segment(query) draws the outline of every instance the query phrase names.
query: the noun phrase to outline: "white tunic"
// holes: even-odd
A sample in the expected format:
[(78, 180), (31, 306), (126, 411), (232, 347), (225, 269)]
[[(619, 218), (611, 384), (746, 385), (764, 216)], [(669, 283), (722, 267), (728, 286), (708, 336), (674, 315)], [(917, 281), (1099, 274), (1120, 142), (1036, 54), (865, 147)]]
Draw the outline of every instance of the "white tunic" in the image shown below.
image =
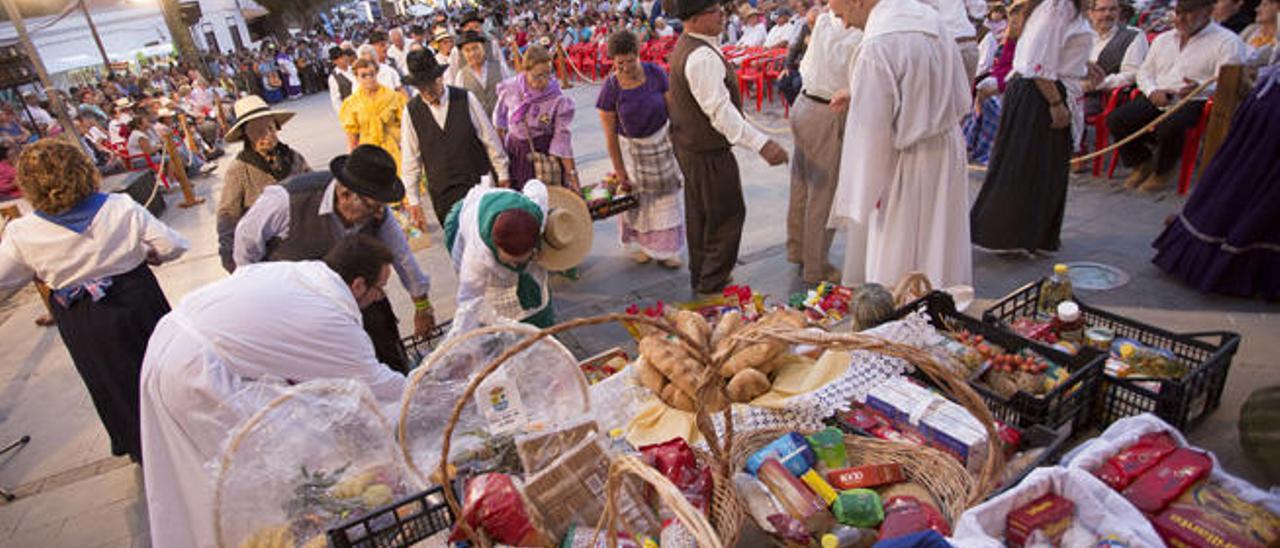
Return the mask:
[(263, 263), (239, 267), (231, 277), (212, 283), (192, 293), (159, 322), (151, 338), (142, 367), (140, 408), (144, 479), (152, 541), (155, 546), (213, 547), (213, 477), (205, 465), (220, 455), (224, 440), (231, 428), (249, 416), (266, 397), (245, 397), (255, 393), (269, 396), (282, 380), (301, 382), (321, 378), (353, 379), (367, 383), (381, 404), (392, 410), (403, 392), (405, 378), (377, 362), (372, 344), (363, 330), (360, 311), (345, 282), (321, 261)]
[(871, 11), (851, 76), (851, 101), (843, 144), (840, 178), (831, 215), (831, 226), (866, 224), (865, 281), (893, 285), (908, 272), (923, 271), (937, 287), (969, 283), (972, 277), (965, 154), (959, 123), (969, 107), (969, 86), (957, 44), (949, 38), (936, 11), (916, 0), (881, 0)]

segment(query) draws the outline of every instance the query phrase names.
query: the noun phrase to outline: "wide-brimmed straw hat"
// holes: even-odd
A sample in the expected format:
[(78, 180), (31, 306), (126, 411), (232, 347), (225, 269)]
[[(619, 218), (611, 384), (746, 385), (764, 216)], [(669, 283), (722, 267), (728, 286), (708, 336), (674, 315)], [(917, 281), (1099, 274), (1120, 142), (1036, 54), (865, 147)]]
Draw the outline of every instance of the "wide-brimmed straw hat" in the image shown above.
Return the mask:
[(278, 125), (282, 126), (296, 114), (292, 111), (272, 110), (262, 98), (256, 95), (248, 95), (234, 102), (233, 110), (237, 121), (226, 134), (223, 139), (228, 142), (234, 142), (242, 139), (244, 126), (252, 120), (270, 117), (274, 119)]
[(580, 264), (592, 247), (594, 233), (591, 215), (584, 199), (569, 189), (562, 187), (548, 187), (548, 211), (542, 238), (542, 244), (536, 261), (546, 269), (554, 272), (567, 270)]

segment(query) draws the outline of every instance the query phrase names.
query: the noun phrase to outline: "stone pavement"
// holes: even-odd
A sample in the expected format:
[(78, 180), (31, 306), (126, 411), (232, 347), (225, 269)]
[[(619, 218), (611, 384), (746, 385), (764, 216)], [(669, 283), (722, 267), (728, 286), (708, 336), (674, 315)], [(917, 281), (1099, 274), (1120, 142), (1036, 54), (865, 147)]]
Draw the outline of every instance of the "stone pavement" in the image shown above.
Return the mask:
[[(19, 500), (0, 504), (0, 548), (43, 546), (150, 546), (140, 467), (110, 456), (106, 438), (81, 382), (55, 330), (32, 324), (43, 309), (30, 287), (0, 302), (0, 447), (26, 433), (33, 437), (29, 447), (0, 457), (0, 486), (15, 488)], [(1178, 203), (1173, 195), (1137, 196), (1115, 190), (1115, 185), (1085, 178), (1072, 184), (1063, 236), (1064, 247), (1056, 258), (1009, 260), (975, 252), (976, 314), (990, 301), (1048, 272), (1055, 261), (1095, 261), (1120, 267), (1132, 276), (1130, 284), (1114, 290), (1080, 295), (1086, 302), (1176, 331), (1233, 330), (1245, 336), (1233, 365), (1221, 407), (1191, 432), (1192, 439), (1217, 453), (1228, 470), (1258, 482), (1262, 477), (1240, 454), (1235, 428), (1239, 407), (1251, 389), (1280, 382), (1273, 356), (1280, 352), (1280, 343), (1274, 336), (1280, 323), (1275, 304), (1198, 294), (1151, 266), (1149, 244)], [(578, 281), (555, 280), (553, 290), (558, 317), (566, 318), (621, 310), (633, 302), (689, 300), (687, 271), (632, 263), (619, 247), (616, 222), (597, 223), (596, 240)], [(804, 288), (795, 267), (785, 262), (784, 249), (788, 169), (767, 167), (756, 155), (738, 150), (749, 210), (736, 279), (778, 299)], [(221, 179), (216, 175), (196, 180), (197, 193), (209, 202), (189, 210), (176, 208), (177, 192), (166, 195), (171, 207), (161, 218), (189, 238), (193, 247), (181, 260), (155, 269), (170, 302), (178, 302), (187, 292), (224, 276), (217, 258), (213, 215)], [(321, 169), (346, 147), (324, 94), (279, 105), (300, 112), (285, 128), (281, 138), (304, 154), (314, 169)], [(579, 86), (567, 91), (580, 105), (574, 125), (574, 143), (583, 181), (597, 181), (611, 169), (593, 106), (597, 87)], [(438, 227), (432, 227), (435, 244), (417, 255), (434, 279), (432, 297), (443, 320), (452, 315), (456, 279), (444, 250)], [(628, 340), (620, 327), (607, 326), (573, 332), (564, 340), (581, 358)], [(401, 319), (411, 316), (412, 306), (401, 284), (389, 283), (390, 297)], [(776, 129), (786, 125), (776, 114), (768, 114), (760, 121)], [(842, 238), (837, 235), (831, 262), (841, 264)], [(972, 174), (973, 195), (981, 183), (981, 173)], [(412, 322), (403, 322), (402, 331), (409, 332)]]

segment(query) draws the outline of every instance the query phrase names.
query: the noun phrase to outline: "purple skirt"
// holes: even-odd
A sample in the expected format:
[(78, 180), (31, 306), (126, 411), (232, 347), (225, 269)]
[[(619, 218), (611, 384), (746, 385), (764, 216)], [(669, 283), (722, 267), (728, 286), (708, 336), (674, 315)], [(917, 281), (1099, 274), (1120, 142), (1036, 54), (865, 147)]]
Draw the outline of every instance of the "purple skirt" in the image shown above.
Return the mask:
[(1157, 266), (1203, 292), (1272, 299), (1280, 297), (1280, 92), (1273, 90), (1261, 99), (1251, 94), (1235, 114), (1228, 137), (1207, 167), (1180, 214), (1152, 244), (1158, 251), (1153, 261)]
[[(526, 181), (535, 178), (535, 170), (529, 155), (530, 151), (529, 140), (515, 137), (509, 132), (506, 138), (505, 146), (509, 162), (509, 176), (513, 189), (520, 190)], [(532, 137), (533, 144), (539, 152), (546, 153), (549, 149), (553, 134)]]

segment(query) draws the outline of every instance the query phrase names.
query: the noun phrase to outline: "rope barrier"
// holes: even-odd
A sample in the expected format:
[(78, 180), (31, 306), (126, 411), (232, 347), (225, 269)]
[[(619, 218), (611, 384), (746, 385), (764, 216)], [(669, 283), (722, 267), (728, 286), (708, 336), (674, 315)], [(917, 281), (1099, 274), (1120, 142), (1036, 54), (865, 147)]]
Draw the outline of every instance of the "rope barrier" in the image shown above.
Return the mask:
[(589, 84), (596, 85), (601, 84), (604, 80), (604, 78), (596, 79), (589, 77), (580, 70), (575, 63), (572, 62), (572, 58), (565, 49), (562, 44), (557, 44), (557, 50), (561, 55), (567, 65), (569, 65), (578, 76)]
[(764, 133), (778, 135), (788, 135), (792, 133), (790, 126), (786, 125), (778, 127), (771, 127), (756, 117), (744, 112), (744, 118), (748, 120), (751, 124)]

